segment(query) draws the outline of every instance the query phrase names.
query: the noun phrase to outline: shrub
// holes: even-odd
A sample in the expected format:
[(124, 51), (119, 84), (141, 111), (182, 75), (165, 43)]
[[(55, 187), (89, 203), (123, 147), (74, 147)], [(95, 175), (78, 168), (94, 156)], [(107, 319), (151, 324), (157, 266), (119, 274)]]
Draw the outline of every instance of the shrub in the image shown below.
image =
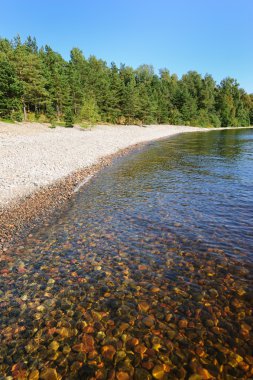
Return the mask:
[(65, 127), (73, 127), (74, 119), (72, 110), (69, 108), (67, 109), (66, 109), (64, 117), (65, 125)]

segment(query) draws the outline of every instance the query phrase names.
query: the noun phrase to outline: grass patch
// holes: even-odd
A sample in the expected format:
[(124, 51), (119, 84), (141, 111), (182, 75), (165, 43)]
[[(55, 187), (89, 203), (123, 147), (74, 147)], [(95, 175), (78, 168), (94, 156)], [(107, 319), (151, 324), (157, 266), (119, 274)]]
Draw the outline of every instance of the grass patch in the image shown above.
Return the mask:
[(14, 122), (14, 120), (10, 119), (8, 119), (0, 118), (0, 121), (6, 123), (13, 124)]

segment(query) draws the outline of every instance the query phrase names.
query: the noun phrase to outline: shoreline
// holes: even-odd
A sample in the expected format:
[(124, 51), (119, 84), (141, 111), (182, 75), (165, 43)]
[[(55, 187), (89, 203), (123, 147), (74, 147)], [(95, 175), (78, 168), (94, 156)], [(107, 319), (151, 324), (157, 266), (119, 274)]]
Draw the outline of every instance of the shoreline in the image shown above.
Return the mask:
[[(146, 136), (142, 133), (141, 138), (136, 138), (137, 142), (133, 144), (134, 138), (130, 141), (128, 146), (128, 141), (124, 142), (125, 147), (118, 147), (116, 140), (116, 151), (113, 144), (113, 153), (103, 155), (95, 154), (95, 160), (89, 164), (78, 169), (73, 170), (57, 179), (52, 181), (46, 185), (42, 185), (36, 190), (32, 190), (27, 194), (10, 200), (6, 206), (0, 205), (0, 253), (7, 250), (14, 244), (20, 241), (30, 234), (33, 229), (44, 223), (58, 213), (62, 213), (69, 204), (70, 200), (77, 191), (88, 183), (90, 179), (106, 166), (110, 165), (113, 160), (154, 141), (171, 137), (182, 133), (197, 132), (206, 132), (218, 129), (205, 129), (196, 127), (174, 126), (163, 126), (164, 130), (162, 134), (157, 125), (158, 134), (156, 133), (155, 126), (150, 126), (145, 128), (134, 126), (128, 126), (128, 129), (133, 129), (135, 133), (140, 128), (145, 131), (153, 128), (154, 133), (150, 136)], [(127, 127), (112, 127), (111, 134), (113, 134), (115, 128), (116, 134), (124, 128), (127, 129)], [(96, 135), (97, 127), (91, 132)], [(39, 130), (38, 133), (43, 135), (44, 131)], [(81, 134), (86, 133), (86, 131), (77, 131)], [(28, 131), (32, 133), (38, 134), (37, 131)], [(0, 124), (0, 133), (1, 131), (1, 123)], [(106, 145), (106, 138), (104, 142)], [(22, 132), (20, 132), (23, 138)]]
[(0, 254), (6, 251), (12, 246), (28, 236), (34, 228), (37, 228), (48, 220), (51, 220), (59, 214), (63, 212), (66, 207), (68, 207), (70, 201), (79, 190), (88, 184), (90, 180), (104, 168), (110, 165), (114, 159), (124, 156), (135, 150), (137, 150), (150, 142), (136, 144), (100, 159), (97, 163), (74, 172), (50, 185), (43, 187), (37, 191), (35, 191), (30, 194), (12, 202), (6, 207), (0, 209)]

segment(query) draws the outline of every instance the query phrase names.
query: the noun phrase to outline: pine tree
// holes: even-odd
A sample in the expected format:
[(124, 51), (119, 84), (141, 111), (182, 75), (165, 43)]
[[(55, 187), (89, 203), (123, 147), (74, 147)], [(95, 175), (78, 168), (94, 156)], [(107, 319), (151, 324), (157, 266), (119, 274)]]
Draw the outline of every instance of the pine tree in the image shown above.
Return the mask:
[(72, 107), (68, 107), (67, 109), (66, 107), (64, 118), (65, 123), (65, 127), (73, 127), (74, 121), (74, 117), (73, 112), (71, 108)]
[(123, 64), (120, 69), (120, 75), (122, 82), (123, 87), (121, 101), (121, 105), (122, 115), (124, 118), (125, 124), (129, 124), (136, 121), (135, 120), (137, 117), (139, 110), (139, 94), (136, 82), (134, 70), (130, 67), (125, 67)]
[(127, 123), (160, 123), (187, 124), (205, 126), (246, 126), (253, 123), (253, 96), (246, 93), (233, 78), (225, 78), (218, 86), (209, 74), (203, 77), (195, 71), (188, 72), (179, 80), (175, 74), (170, 75), (168, 69), (161, 69), (158, 77), (151, 65), (141, 65), (136, 70), (122, 64), (119, 69), (113, 62), (109, 68), (106, 62), (93, 56), (86, 59), (80, 49), (74, 47), (70, 53), (70, 62), (65, 61), (60, 54), (56, 53), (48, 46), (39, 49), (35, 37), (28, 36), (23, 44), (18, 34), (11, 42), (0, 37), (0, 117), (9, 117), (20, 120), (20, 113), (23, 108), (23, 120), (34, 119), (47, 120), (53, 123), (65, 119), (67, 125), (72, 125), (74, 121), (94, 123), (99, 121)]
[(20, 107), (21, 106), (20, 102), (20, 98), (22, 94), (22, 86), (17, 77), (14, 68), (9, 62), (5, 61), (0, 61), (0, 117), (12, 117), (16, 118), (19, 113)]
[(22, 85), (23, 89), (22, 97), (21, 97), (23, 108), (24, 120), (27, 120), (27, 112), (31, 111), (37, 113), (39, 113), (44, 110), (46, 102), (48, 97), (48, 93), (45, 87), (47, 83), (43, 74), (43, 66), (41, 61), (38, 55), (28, 51), (24, 45), (20, 45), (14, 50), (13, 59), (17, 76)]
[(44, 73), (46, 80), (46, 88), (49, 94), (48, 101), (46, 105), (46, 114), (54, 112), (58, 121), (62, 118), (64, 112), (64, 108), (67, 107), (70, 101), (70, 88), (68, 74), (68, 65), (66, 61), (61, 57), (61, 55), (55, 52), (46, 44), (45, 49), (40, 50), (39, 54), (44, 64)]

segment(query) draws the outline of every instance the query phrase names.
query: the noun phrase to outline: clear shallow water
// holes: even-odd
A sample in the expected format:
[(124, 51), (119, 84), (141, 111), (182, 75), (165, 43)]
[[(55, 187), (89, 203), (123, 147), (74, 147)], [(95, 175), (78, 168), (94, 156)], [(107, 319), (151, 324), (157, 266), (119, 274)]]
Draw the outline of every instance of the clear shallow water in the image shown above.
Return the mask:
[(1, 335), (0, 354), (0, 379), (10, 376), (16, 379), (36, 378), (49, 379), (138, 379), (246, 379), (252, 377), (253, 273), (253, 129), (184, 134), (167, 140), (153, 143), (129, 156), (116, 160), (112, 166), (104, 170), (76, 195), (67, 212), (52, 223), (41, 228), (27, 239), (24, 244), (5, 254), (0, 260), (0, 331)]

